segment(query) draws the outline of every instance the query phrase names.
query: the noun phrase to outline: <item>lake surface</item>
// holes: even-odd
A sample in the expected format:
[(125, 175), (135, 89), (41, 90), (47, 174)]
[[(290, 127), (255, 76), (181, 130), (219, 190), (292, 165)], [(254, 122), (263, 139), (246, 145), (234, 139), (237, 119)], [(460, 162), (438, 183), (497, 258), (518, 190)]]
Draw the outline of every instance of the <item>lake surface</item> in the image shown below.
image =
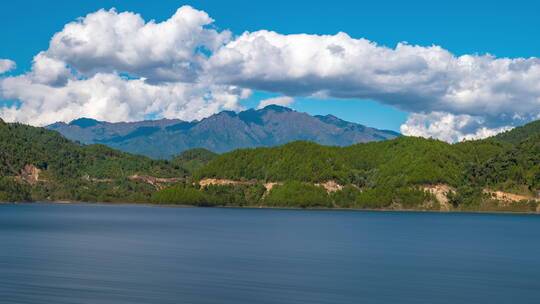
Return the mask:
[(540, 303), (540, 216), (530, 215), (462, 214), (350, 211), (173, 208), (169, 207), (41, 204), (0, 204), (0, 303), (296, 303), (521, 303)]

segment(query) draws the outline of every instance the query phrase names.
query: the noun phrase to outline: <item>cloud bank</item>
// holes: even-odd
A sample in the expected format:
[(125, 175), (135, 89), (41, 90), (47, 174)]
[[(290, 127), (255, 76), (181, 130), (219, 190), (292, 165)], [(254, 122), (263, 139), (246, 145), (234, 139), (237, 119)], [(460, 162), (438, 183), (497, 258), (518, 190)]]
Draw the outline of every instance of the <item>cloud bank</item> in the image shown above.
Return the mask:
[(160, 23), (145, 20), (136, 13), (99, 10), (67, 25), (52, 37), (49, 48), (35, 56), (31, 71), (22, 75), (0, 78), (0, 92), (7, 98), (21, 100), (21, 107), (0, 108), (0, 116), (6, 120), (42, 125), (59, 120), (69, 120), (82, 116), (113, 121), (141, 119), (148, 115), (159, 117), (177, 117), (188, 120), (201, 118), (223, 109), (236, 110), (241, 108), (239, 101), (255, 90), (281, 94), (285, 96), (260, 102), (260, 107), (270, 103), (288, 105), (297, 97), (352, 99), (370, 99), (411, 113), (401, 130), (404, 134), (437, 138), (450, 141), (485, 137), (540, 117), (540, 58), (499, 58), (489, 55), (469, 55), (457, 56), (439, 46), (420, 46), (401, 43), (392, 49), (368, 40), (352, 38), (344, 32), (333, 35), (286, 35), (264, 30), (244, 33), (235, 38), (229, 31), (212, 28), (213, 20), (204, 12), (184, 5), (169, 19)]
[(196, 10), (188, 6), (183, 6), (170, 18), (163, 22), (145, 21), (140, 15), (129, 12), (118, 13), (114, 9), (97, 11), (67, 25), (52, 37), (49, 48), (34, 57), (31, 71), (25, 74), (0, 79), (0, 91), (5, 98), (20, 100), (22, 105), (0, 108), (0, 116), (7, 121), (17, 121), (37, 125), (44, 125), (59, 121), (68, 121), (81, 117), (88, 117), (115, 122), (141, 120), (149, 116), (154, 117), (180, 118), (187, 120), (199, 119), (223, 110), (241, 110), (238, 100), (249, 96), (251, 92), (247, 89), (225, 84), (215, 85), (204, 70), (209, 54), (215, 51), (230, 39), (231, 33), (207, 28), (213, 21), (205, 12)]
[[(401, 130), (406, 135), (431, 136), (447, 140), (482, 137), (517, 123), (536, 119), (540, 111), (540, 58), (498, 59), (490, 55), (466, 55), (458, 57), (438, 46), (421, 47), (400, 43), (394, 48), (383, 47), (365, 39), (355, 39), (342, 32), (335, 35), (283, 35), (266, 30), (250, 33), (245, 33), (218, 50), (210, 59), (212, 73), (219, 82), (233, 84), (252, 89), (280, 93), (290, 96), (312, 96), (338, 98), (371, 99), (413, 113)], [(443, 124), (450, 129), (439, 128)]]

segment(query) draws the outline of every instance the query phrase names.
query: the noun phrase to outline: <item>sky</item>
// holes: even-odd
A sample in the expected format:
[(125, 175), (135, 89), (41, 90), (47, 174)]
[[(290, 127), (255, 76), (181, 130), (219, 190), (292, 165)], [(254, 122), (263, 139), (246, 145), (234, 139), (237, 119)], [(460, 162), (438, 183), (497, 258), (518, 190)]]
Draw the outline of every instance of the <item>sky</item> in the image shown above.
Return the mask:
[(313, 114), (331, 114), (347, 120), (378, 128), (399, 131), (407, 135), (433, 137), (448, 141), (485, 137), (540, 118), (540, 39), (540, 3), (536, 1), (368, 1), (167, 1), (59, 1), (22, 1), (3, 3), (0, 15), (0, 116), (4, 120), (40, 125), (86, 117), (110, 121), (129, 121), (154, 118), (200, 119), (222, 110), (239, 110), (275, 103)]

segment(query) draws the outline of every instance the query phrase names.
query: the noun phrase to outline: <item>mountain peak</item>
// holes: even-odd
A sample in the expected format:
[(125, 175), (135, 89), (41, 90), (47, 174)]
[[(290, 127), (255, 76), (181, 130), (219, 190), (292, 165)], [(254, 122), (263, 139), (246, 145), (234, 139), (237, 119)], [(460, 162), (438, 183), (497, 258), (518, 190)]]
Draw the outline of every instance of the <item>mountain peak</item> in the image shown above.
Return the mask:
[(90, 118), (84, 118), (84, 117), (72, 121), (68, 124), (71, 126), (77, 126), (81, 128), (86, 128), (95, 126), (101, 124), (101, 122), (97, 120)]
[(272, 104), (269, 105), (257, 111), (263, 112), (267, 112), (266, 111), (272, 110), (276, 112), (293, 112), (294, 110), (290, 108), (278, 105)]
[(331, 114), (328, 114), (324, 117), (330, 118), (328, 119), (339, 120), (343, 120)]

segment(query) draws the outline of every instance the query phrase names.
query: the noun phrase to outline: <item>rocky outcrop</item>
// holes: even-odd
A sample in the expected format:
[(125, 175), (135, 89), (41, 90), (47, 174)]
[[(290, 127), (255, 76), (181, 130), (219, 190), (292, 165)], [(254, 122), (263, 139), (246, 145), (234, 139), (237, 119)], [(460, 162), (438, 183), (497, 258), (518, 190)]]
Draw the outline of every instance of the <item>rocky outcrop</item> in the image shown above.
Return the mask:
[(528, 196), (516, 194), (500, 191), (496, 191), (488, 189), (484, 189), (483, 193), (490, 195), (492, 199), (498, 200), (504, 202), (515, 202), (527, 200), (530, 201), (540, 201), (540, 198), (537, 198), (532, 196)]
[(266, 189), (266, 193), (268, 193), (274, 186), (279, 185), (283, 185), (283, 183), (281, 182), (267, 182), (269, 183), (265, 183), (264, 185)]
[[(540, 198), (533, 196), (529, 196), (499, 191), (488, 189), (484, 189), (483, 192), (488, 195), (493, 199), (499, 201), (499, 206), (509, 206), (513, 203), (516, 203), (522, 201), (531, 201), (540, 202)], [(539, 203), (536, 209), (536, 213), (540, 213), (540, 205)]]
[(434, 185), (424, 186), (422, 189), (427, 192), (431, 193), (436, 199), (440, 206), (440, 211), (450, 211), (451, 207), (451, 205), (448, 198), (448, 194), (452, 192), (456, 192), (454, 188), (448, 185), (442, 184), (438, 184), (440, 185)]
[(26, 164), (24, 168), (22, 169), (20, 174), (18, 177), (18, 179), (31, 185), (34, 185), (40, 181), (40, 178), (41, 170), (31, 164)]

